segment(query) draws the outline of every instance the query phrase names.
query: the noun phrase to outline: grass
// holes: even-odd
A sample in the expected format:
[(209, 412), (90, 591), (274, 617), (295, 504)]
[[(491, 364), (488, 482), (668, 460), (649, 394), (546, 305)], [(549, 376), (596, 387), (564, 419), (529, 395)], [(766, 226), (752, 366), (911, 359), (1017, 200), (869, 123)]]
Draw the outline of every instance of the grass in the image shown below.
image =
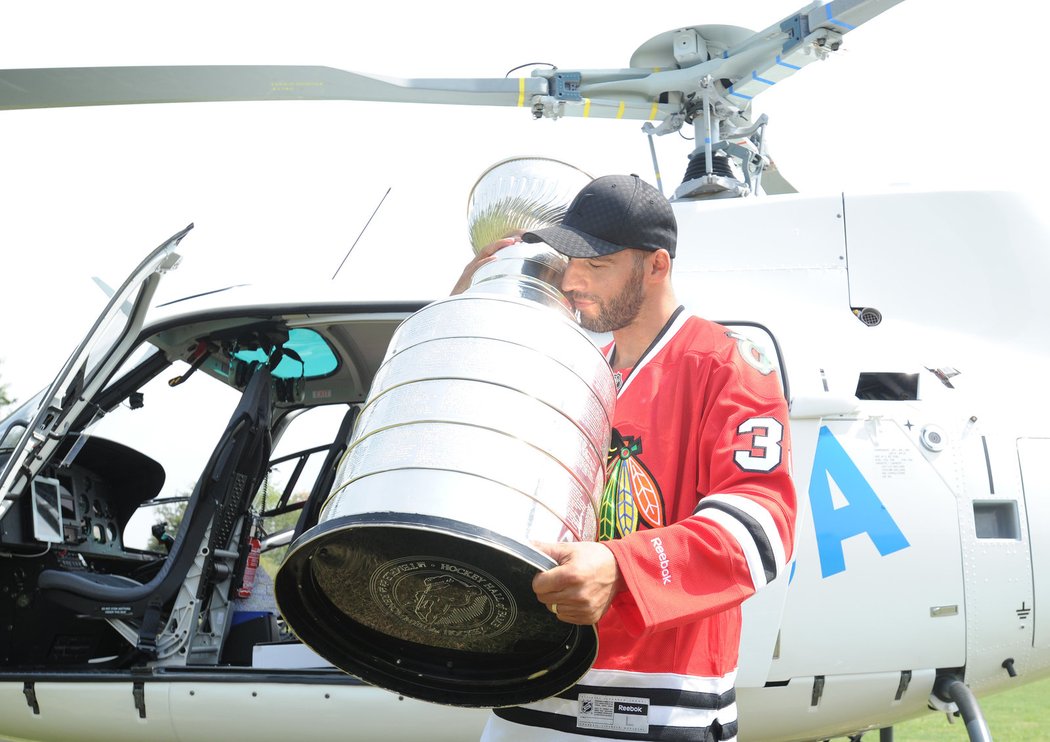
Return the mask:
[[(1050, 678), (1017, 689), (978, 699), (990, 732), (995, 742), (1038, 742), (1050, 740)], [(944, 714), (932, 712), (928, 715), (894, 727), (894, 742), (940, 742), (956, 740), (968, 740), (965, 726), (961, 717), (955, 719), (953, 724), (949, 724)], [(864, 740), (878, 740), (879, 736), (876, 731), (865, 735)]]

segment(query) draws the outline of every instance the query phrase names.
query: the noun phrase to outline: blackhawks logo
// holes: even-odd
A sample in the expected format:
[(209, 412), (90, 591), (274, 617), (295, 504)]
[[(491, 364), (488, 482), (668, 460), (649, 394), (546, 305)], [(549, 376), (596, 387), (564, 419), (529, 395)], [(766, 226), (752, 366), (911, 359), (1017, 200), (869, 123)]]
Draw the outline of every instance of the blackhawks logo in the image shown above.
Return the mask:
[(614, 428), (607, 466), (607, 480), (599, 510), (599, 540), (608, 540), (624, 536), (637, 530), (640, 524), (650, 527), (665, 526), (662, 496), (652, 475), (638, 457), (643, 451), (640, 437), (623, 437)]

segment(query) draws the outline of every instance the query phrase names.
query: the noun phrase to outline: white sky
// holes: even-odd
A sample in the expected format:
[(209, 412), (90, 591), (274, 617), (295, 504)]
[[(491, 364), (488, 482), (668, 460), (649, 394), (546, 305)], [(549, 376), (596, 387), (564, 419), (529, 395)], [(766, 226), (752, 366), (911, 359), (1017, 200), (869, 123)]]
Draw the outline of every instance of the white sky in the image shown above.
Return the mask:
[[(13, 396), (25, 399), (46, 383), (106, 302), (91, 275), (117, 286), (146, 252), (191, 221), (197, 227), (183, 243), (184, 263), (160, 291), (169, 298), (220, 285), (271, 280), (326, 284), (388, 186), (394, 189), (334, 284), (349, 297), (390, 295), (434, 298), (445, 293), (469, 256), (464, 215), (468, 190), (485, 168), (508, 155), (555, 156), (595, 174), (632, 171), (653, 179), (648, 145), (638, 122), (532, 120), (527, 110), (335, 102), (285, 102), (114, 107), (0, 112), (0, 249), (6, 268), (0, 296), (0, 378)], [(731, 24), (759, 30), (802, 7), (801, 0), (697, 0), (673, 3), (591, 1), (541, 4), (482, 2), (207, 2), (100, 2), (7, 3), (0, 12), (0, 68), (156, 64), (313, 64), (398, 77), (498, 77), (527, 62), (550, 62), (564, 68), (624, 68), (636, 47), (661, 32), (692, 24)], [(1040, 188), (1049, 157), (1040, 136), (1048, 97), (1042, 82), (1050, 9), (1040, 3), (908, 0), (848, 35), (844, 50), (823, 64), (811, 66), (755, 100), (755, 110), (769, 113), (771, 150), (785, 176), (804, 192), (877, 189), (890, 185)], [(692, 145), (674, 135), (656, 141), (665, 184), (677, 185)]]

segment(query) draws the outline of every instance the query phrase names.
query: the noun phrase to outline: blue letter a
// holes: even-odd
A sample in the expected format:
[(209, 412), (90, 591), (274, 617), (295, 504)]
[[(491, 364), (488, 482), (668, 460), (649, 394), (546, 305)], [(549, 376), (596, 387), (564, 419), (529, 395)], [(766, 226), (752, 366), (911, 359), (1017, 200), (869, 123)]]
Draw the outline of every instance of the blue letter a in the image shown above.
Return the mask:
[[(842, 542), (846, 539), (863, 533), (867, 534), (882, 556), (907, 548), (909, 543), (874, 491), (836, 438), (825, 425), (820, 429), (811, 478), (809, 492), (823, 578), (845, 571)], [(845, 506), (835, 508), (832, 498), (829, 477), (835, 481), (847, 501)]]

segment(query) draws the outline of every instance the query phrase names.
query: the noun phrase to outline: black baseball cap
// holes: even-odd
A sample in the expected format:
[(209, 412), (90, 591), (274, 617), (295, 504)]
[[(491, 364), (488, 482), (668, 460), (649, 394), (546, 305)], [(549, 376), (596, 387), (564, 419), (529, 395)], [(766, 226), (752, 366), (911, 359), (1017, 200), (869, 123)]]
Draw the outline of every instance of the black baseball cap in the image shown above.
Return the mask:
[(636, 175), (610, 175), (596, 178), (577, 194), (560, 224), (524, 233), (522, 238), (526, 243), (544, 242), (567, 257), (584, 258), (608, 255), (629, 248), (653, 251), (664, 248), (674, 258), (677, 239), (677, 224), (671, 205), (661, 193)]

